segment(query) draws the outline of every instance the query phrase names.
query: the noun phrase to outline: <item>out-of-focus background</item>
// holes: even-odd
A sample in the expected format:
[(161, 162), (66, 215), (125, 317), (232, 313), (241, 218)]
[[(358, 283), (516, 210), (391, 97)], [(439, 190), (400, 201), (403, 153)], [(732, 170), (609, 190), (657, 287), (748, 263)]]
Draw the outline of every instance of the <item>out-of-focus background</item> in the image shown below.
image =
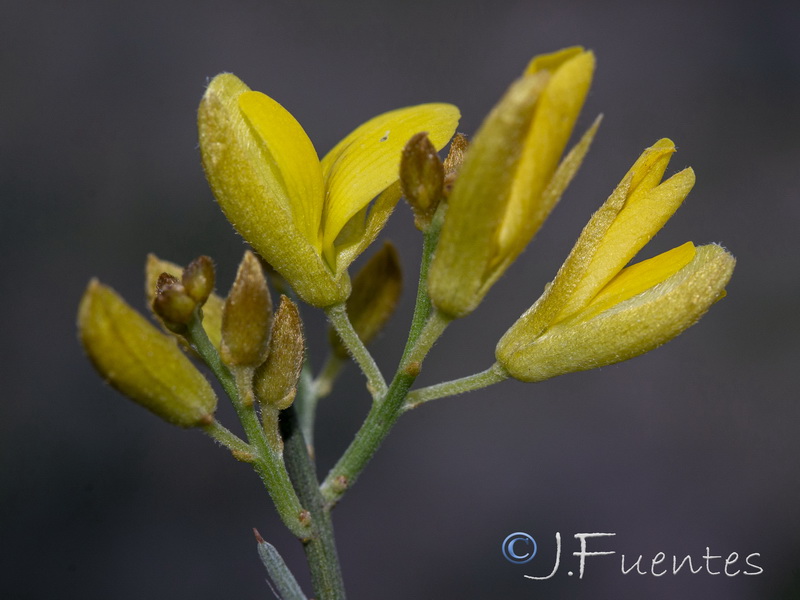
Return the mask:
[[(229, 0), (5, 2), (0, 32), (0, 166), (3, 368), (0, 408), (0, 588), (5, 599), (270, 598), (250, 528), (257, 527), (308, 582), (300, 546), (284, 532), (254, 474), (200, 434), (172, 428), (103, 385), (84, 358), (75, 336), (74, 315), (86, 281), (96, 275), (144, 311), (142, 269), (148, 251), (179, 263), (209, 253), (218, 263), (219, 290), (227, 290), (244, 246), (218, 210), (204, 180), (196, 145), (195, 110), (209, 76), (228, 70), (280, 101), (299, 119), (322, 155), (354, 126), (382, 111), (419, 102), (448, 101), (462, 108), (461, 130), (470, 134), (532, 55), (579, 43), (596, 51), (599, 69), (578, 129), (603, 112), (604, 123), (583, 168), (545, 228), (473, 316), (454, 324), (429, 357), (422, 384), (470, 374), (491, 364), (495, 342), (552, 277), (583, 225), (644, 148), (666, 135), (680, 148), (669, 172), (691, 165), (699, 178), (690, 198), (643, 254), (649, 256), (687, 241), (723, 243), (739, 260), (728, 294), (701, 323), (665, 347), (627, 363), (529, 386), (514, 382), (426, 406), (404, 418), (334, 516), (349, 595), (355, 599), (691, 598), (759, 599), (800, 597), (800, 404), (798, 398), (800, 267), (797, 238), (800, 221), (800, 8), (793, 2), (704, 1), (651, 2), (414, 0), (396, 1)], [(340, 391), (320, 406), (318, 451), (323, 475), (343, 449), (368, 408), (361, 377), (351, 367), (342, 378)], [(388, 372), (396, 361), (409, 318), (420, 238), (402, 204), (385, 232), (399, 246), (409, 285), (398, 314), (373, 351)], [(646, 568), (656, 554), (691, 556), (702, 573), (656, 576), (620, 572), (621, 554)], [(519, 530), (539, 541), (539, 556), (525, 566), (510, 565), (499, 552), (502, 539)], [(614, 550), (617, 554), (588, 558), (583, 580), (577, 577), (575, 533), (614, 532), (616, 537), (590, 541), (589, 550)], [(725, 556), (740, 555), (730, 572), (747, 568), (746, 555), (763, 569), (762, 575), (711, 575), (702, 555)], [(317, 310), (304, 308), (313, 361), (324, 357), (324, 322)], [(547, 582), (523, 578), (552, 570), (557, 531), (563, 539), (561, 570)], [(712, 559), (709, 570), (722, 571), (723, 559)]]

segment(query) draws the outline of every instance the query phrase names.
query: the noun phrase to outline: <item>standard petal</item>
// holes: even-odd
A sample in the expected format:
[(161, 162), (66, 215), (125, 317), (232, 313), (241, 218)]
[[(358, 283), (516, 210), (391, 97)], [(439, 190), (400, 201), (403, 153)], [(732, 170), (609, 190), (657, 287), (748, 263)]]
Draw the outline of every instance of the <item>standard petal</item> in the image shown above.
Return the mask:
[(261, 92), (249, 91), (239, 95), (238, 101), (242, 114), (258, 135), (264, 146), (266, 162), (272, 174), (285, 188), (288, 203), (300, 229), (316, 249), (321, 251), (320, 227), (324, 197), (323, 181), (318, 156), (311, 141), (301, 126), (291, 114), (277, 102)]
[(425, 131), (437, 150), (443, 148), (454, 134), (460, 115), (457, 107), (447, 104), (424, 104), (396, 110), (378, 116), (357, 128), (332, 149), (323, 159), (322, 167), (327, 195), (323, 216), (323, 242), (326, 248), (332, 248), (335, 240), (348, 221), (381, 192), (398, 179), (401, 154), (404, 146), (413, 135)]

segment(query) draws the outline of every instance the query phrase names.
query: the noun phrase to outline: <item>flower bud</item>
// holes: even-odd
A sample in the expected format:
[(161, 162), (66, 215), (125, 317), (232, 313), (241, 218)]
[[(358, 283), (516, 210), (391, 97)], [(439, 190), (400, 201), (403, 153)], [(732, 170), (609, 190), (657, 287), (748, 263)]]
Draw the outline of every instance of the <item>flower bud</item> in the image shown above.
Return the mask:
[[(348, 315), (355, 330), (364, 344), (368, 344), (383, 328), (393, 313), (399, 300), (402, 290), (402, 273), (396, 248), (387, 241), (382, 248), (375, 254), (369, 260), (353, 279), (353, 291), (346, 305)], [(339, 358), (347, 358), (349, 353), (334, 330), (329, 329), (329, 338), (333, 350)]]
[(78, 330), (80, 339), (87, 354), (97, 370), (114, 388), (170, 423), (183, 427), (201, 426), (212, 422), (217, 400), (210, 385), (179, 348), (174, 337), (163, 334), (123, 301), (114, 291), (92, 279), (81, 301), (78, 314)]
[(207, 256), (200, 256), (192, 261), (184, 270), (182, 274), (182, 283), (188, 295), (199, 305), (203, 305), (213, 291), (215, 279), (215, 272), (212, 260)]
[(404, 196), (414, 212), (415, 218), (415, 226), (422, 231), (427, 229), (443, 195), (444, 169), (435, 148), (428, 138), (426, 133), (420, 133), (413, 136), (404, 147), (400, 167), (400, 180)]
[(283, 296), (273, 323), (269, 346), (269, 352), (266, 362), (256, 370), (254, 385), (256, 396), (260, 402), (282, 411), (293, 403), (296, 393), (297, 385), (303, 365), (305, 348), (302, 324), (297, 306), (287, 297)]
[(153, 310), (160, 317), (167, 328), (174, 333), (183, 333), (194, 316), (194, 312), (197, 304), (188, 294), (180, 281), (167, 273), (162, 273), (157, 281), (155, 297), (153, 303)]
[[(181, 278), (184, 271), (182, 267), (174, 263), (160, 259), (153, 254), (148, 254), (145, 272), (145, 288), (147, 305), (152, 308), (155, 299), (158, 280), (162, 273), (167, 273), (176, 279)], [(214, 347), (219, 351), (221, 340), (221, 328), (222, 312), (224, 301), (221, 297), (212, 292), (203, 305), (202, 312), (203, 319), (202, 324), (205, 331)]]
[(269, 334), (272, 317), (272, 303), (266, 280), (258, 258), (251, 252), (247, 250), (239, 267), (236, 278), (224, 305), (222, 317), (220, 357), (227, 366), (257, 367), (265, 360), (268, 349)]
[(444, 175), (443, 190), (443, 194), (446, 199), (449, 195), (463, 163), (466, 152), (469, 146), (469, 143), (466, 136), (462, 133), (458, 133), (453, 137), (448, 154), (443, 164)]

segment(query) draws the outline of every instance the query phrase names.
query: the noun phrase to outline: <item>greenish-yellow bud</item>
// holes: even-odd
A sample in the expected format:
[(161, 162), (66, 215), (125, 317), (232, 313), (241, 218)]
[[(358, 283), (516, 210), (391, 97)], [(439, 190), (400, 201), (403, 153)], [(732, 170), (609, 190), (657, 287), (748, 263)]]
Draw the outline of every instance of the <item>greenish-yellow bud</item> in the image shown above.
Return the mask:
[(201, 426), (212, 422), (217, 402), (216, 396), (210, 385), (179, 348), (175, 338), (162, 333), (128, 305), (110, 288), (92, 279), (81, 301), (78, 314), (78, 332), (85, 351), (97, 370), (111, 386), (170, 423), (183, 427)]
[(265, 360), (268, 349), (269, 335), (272, 318), (272, 303), (265, 276), (258, 258), (251, 252), (247, 250), (240, 265), (233, 285), (224, 305), (222, 317), (221, 334), (222, 339), (220, 357), (229, 366), (256, 367)]

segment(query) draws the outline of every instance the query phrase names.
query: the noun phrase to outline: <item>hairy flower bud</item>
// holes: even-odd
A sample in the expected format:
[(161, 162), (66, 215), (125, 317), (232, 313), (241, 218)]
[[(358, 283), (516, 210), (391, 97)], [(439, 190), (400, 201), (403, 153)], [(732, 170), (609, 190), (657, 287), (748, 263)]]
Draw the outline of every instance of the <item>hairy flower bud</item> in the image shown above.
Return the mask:
[(267, 361), (256, 371), (254, 383), (255, 393), (259, 401), (279, 410), (284, 410), (293, 403), (304, 359), (305, 347), (302, 324), (297, 306), (284, 295), (273, 322)]
[(272, 302), (263, 270), (257, 257), (251, 252), (247, 250), (240, 265), (233, 285), (224, 305), (221, 332), (222, 337), (220, 357), (227, 366), (257, 367), (265, 360), (268, 349), (269, 334), (272, 317)]
[(176, 333), (181, 333), (185, 331), (187, 326), (194, 316), (194, 312), (197, 305), (196, 301), (189, 296), (181, 282), (173, 276), (163, 272), (157, 281), (155, 297), (153, 301), (153, 310), (160, 317), (167, 328)]

